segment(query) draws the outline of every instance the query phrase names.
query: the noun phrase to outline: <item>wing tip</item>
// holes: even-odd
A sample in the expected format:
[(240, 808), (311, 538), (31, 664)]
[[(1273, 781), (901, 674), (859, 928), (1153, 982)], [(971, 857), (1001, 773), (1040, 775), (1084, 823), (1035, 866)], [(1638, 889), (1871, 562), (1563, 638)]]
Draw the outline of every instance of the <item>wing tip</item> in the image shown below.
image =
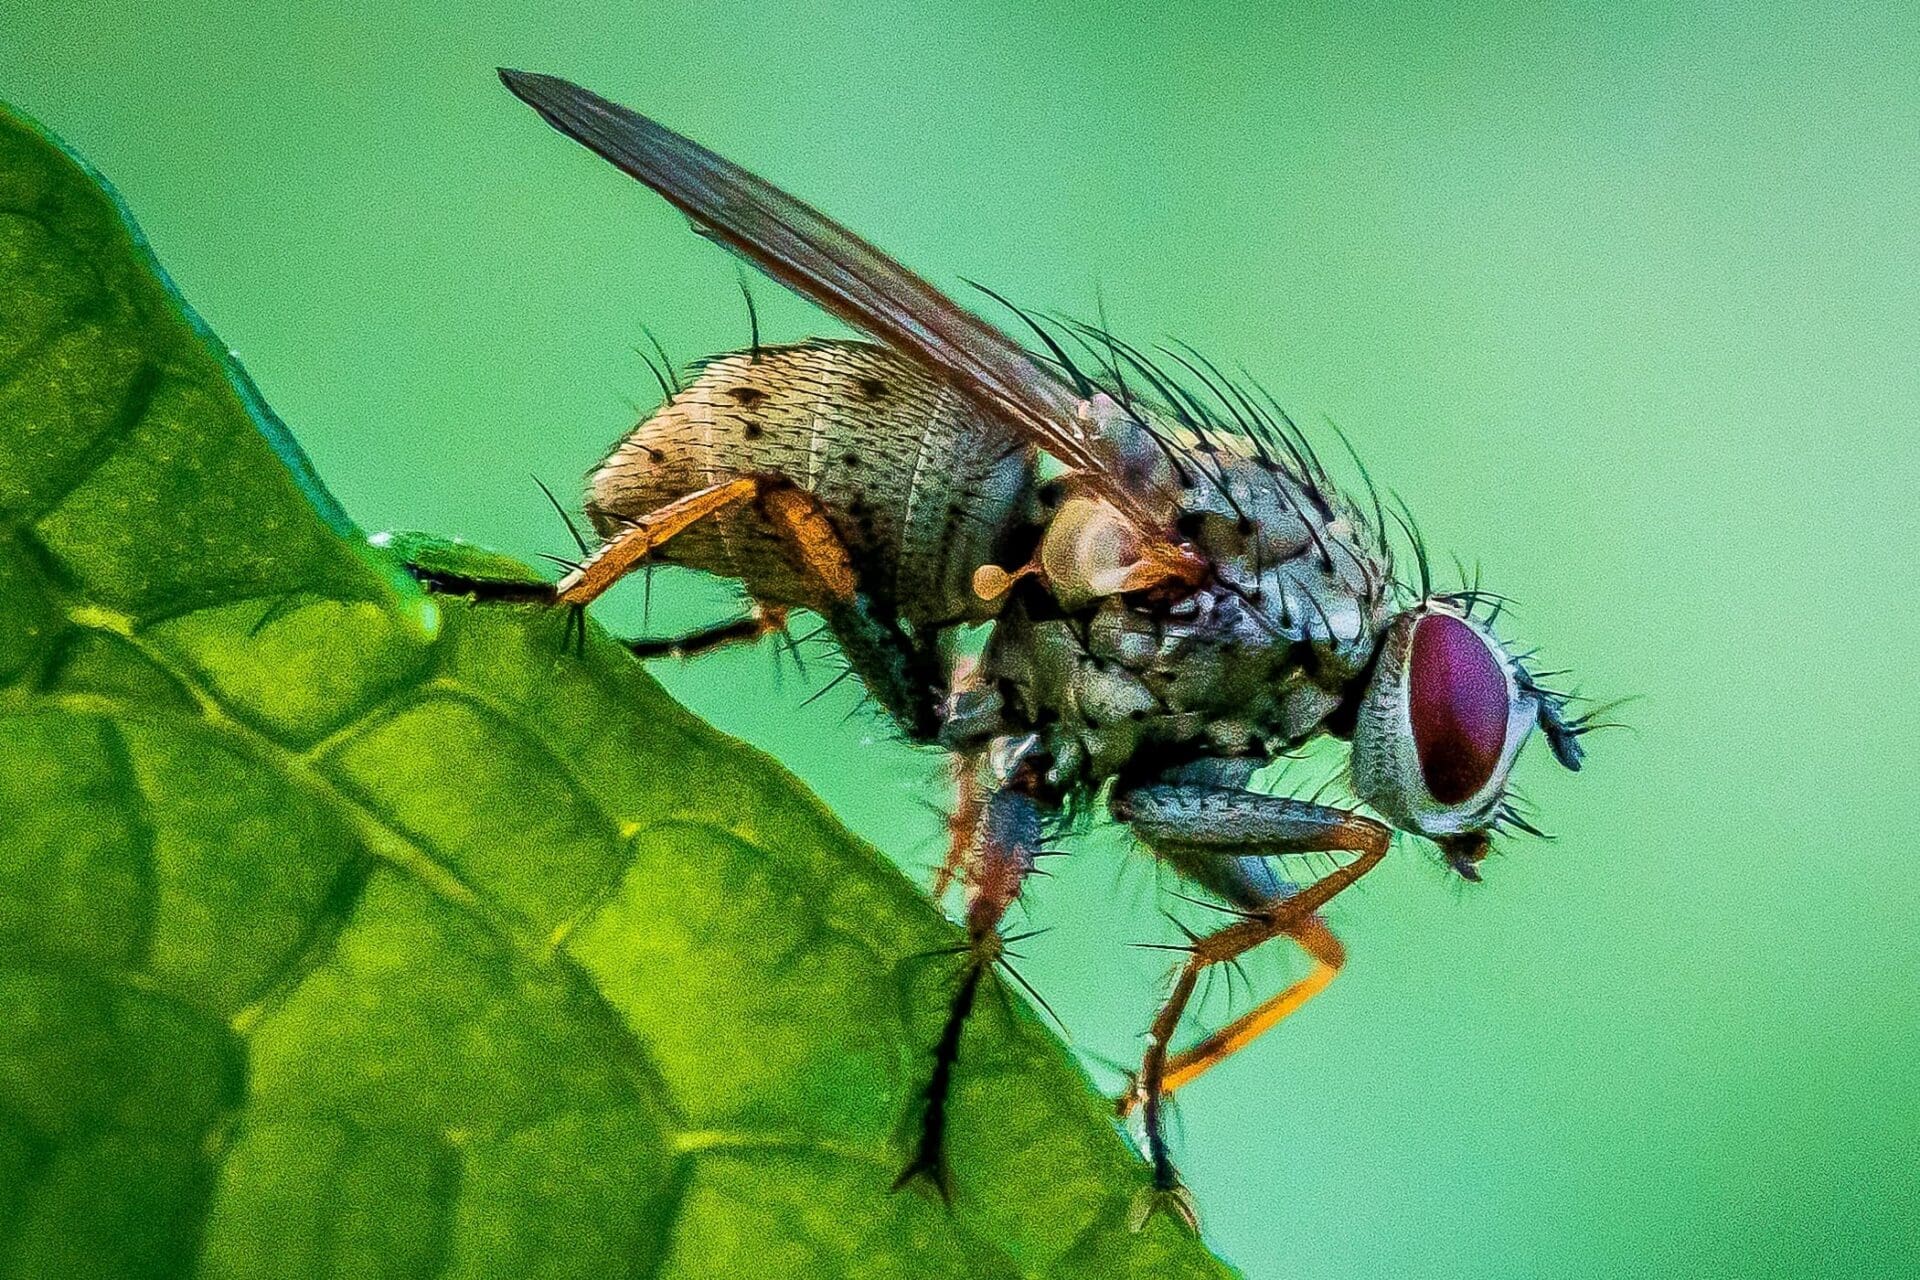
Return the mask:
[(578, 92), (578, 86), (558, 76), (506, 67), (497, 67), (496, 72), (503, 85), (516, 96), (532, 105), (539, 106), (542, 99), (553, 98), (555, 90), (572, 90)]

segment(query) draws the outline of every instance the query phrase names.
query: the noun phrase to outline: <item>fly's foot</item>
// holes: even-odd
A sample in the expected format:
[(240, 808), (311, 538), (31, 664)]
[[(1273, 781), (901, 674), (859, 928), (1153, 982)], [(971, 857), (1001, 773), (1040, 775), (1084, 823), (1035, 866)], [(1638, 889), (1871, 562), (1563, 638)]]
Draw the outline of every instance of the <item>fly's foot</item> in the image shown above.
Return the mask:
[(483, 604), (553, 604), (558, 602), (554, 586), (516, 560), (467, 543), (414, 532), (376, 533), (369, 540), (372, 545), (394, 556), (412, 578), (431, 594), (464, 597)]
[(951, 1173), (946, 1161), (944, 1145), (937, 1137), (930, 1141), (923, 1133), (912, 1159), (891, 1184), (891, 1190), (897, 1192), (922, 1180), (935, 1191), (943, 1203), (951, 1206)]
[(486, 578), (452, 573), (436, 567), (408, 561), (406, 569), (427, 591), (435, 595), (462, 597), (478, 605), (538, 605), (550, 608), (558, 607), (562, 614), (560, 651), (584, 656), (588, 634), (588, 626), (585, 606), (577, 604), (557, 605), (552, 584), (535, 581)]
[(1197, 1207), (1191, 1192), (1176, 1179), (1170, 1185), (1161, 1186), (1157, 1177), (1156, 1182), (1142, 1189), (1135, 1197), (1130, 1209), (1129, 1226), (1134, 1233), (1142, 1231), (1156, 1214), (1163, 1213), (1178, 1220), (1191, 1232), (1198, 1234), (1199, 1226)]
[(431, 595), (463, 598), (477, 605), (534, 605), (561, 610), (561, 651), (584, 653), (588, 629), (584, 605), (561, 599), (554, 584), (544, 580), (516, 560), (467, 544), (415, 533), (375, 534), (372, 543), (395, 554), (407, 573)]
[(552, 584), (537, 580), (486, 576), (449, 568), (441, 564), (425, 561), (408, 560), (403, 567), (430, 594), (465, 597), (482, 604), (553, 604), (555, 600)]
[(924, 1093), (914, 1156), (892, 1186), (896, 1191), (922, 1178), (931, 1183), (944, 1202), (951, 1203), (951, 1177), (945, 1154), (945, 1136), (954, 1067), (958, 1059), (962, 1030), (975, 1002), (981, 977), (987, 966), (976, 959), (969, 963), (951, 1004), (942, 1035), (934, 1050), (934, 1066)]

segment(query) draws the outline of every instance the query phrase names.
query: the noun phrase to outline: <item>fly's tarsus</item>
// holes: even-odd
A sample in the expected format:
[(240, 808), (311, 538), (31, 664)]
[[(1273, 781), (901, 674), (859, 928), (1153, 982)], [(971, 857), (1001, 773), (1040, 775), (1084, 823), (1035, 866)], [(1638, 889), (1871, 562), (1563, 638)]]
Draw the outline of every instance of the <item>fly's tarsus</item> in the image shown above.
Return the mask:
[(518, 604), (554, 605), (558, 601), (553, 584), (522, 579), (505, 579), (474, 576), (415, 562), (408, 562), (405, 567), (413, 578), (433, 594), (465, 597), (482, 604)]
[(626, 641), (626, 647), (635, 657), (644, 660), (663, 658), (691, 658), (735, 643), (751, 643), (770, 633), (785, 632), (788, 614), (786, 610), (777, 606), (758, 606), (746, 616), (669, 639), (637, 639)]
[(588, 630), (585, 606), (575, 604), (562, 605), (553, 584), (526, 580), (494, 579), (463, 574), (411, 562), (405, 566), (411, 575), (432, 594), (463, 597), (481, 605), (533, 605), (562, 609), (561, 652), (584, 656)]
[(944, 1202), (951, 1203), (951, 1175), (946, 1161), (945, 1136), (953, 1070), (957, 1062), (964, 1026), (973, 1009), (981, 977), (987, 965), (981, 957), (973, 957), (966, 966), (933, 1054), (934, 1066), (922, 1095), (923, 1105), (913, 1156), (891, 1186), (897, 1192), (922, 1177), (931, 1183)]

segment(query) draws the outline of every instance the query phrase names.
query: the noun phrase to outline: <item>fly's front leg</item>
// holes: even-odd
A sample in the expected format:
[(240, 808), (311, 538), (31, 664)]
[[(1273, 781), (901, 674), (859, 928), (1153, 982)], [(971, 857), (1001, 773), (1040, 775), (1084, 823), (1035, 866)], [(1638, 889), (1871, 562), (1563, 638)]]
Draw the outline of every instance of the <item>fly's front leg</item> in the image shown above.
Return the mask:
[[(1120, 1106), (1123, 1113), (1141, 1107), (1155, 1189), (1190, 1219), (1163, 1133), (1162, 1107), (1165, 1096), (1254, 1039), (1326, 986), (1344, 957), (1339, 945), (1313, 913), (1379, 863), (1389, 845), (1390, 829), (1370, 819), (1333, 808), (1226, 787), (1187, 783), (1165, 783), (1122, 790), (1113, 798), (1112, 809), (1159, 856), (1233, 905), (1240, 918), (1218, 931), (1195, 940), (1174, 977), (1172, 991), (1153, 1022), (1136, 1086)], [(1169, 1045), (1203, 970), (1232, 960), (1281, 935), (1294, 938), (1317, 963), (1314, 973), (1184, 1053), (1170, 1057)], [(1296, 892), (1285, 892), (1261, 859), (1268, 855), (1313, 852), (1356, 852), (1361, 856)]]
[(950, 1182), (943, 1156), (947, 1109), (964, 1026), (972, 1010), (982, 977), (1004, 955), (999, 923), (1018, 896), (1040, 853), (1043, 828), (1042, 812), (1033, 792), (1040, 771), (1033, 761), (1022, 761), (998, 788), (983, 799), (959, 872), (964, 888), (966, 940), (961, 949), (967, 961), (934, 1052), (934, 1067), (923, 1095), (923, 1109), (912, 1158), (895, 1183), (895, 1190), (924, 1175), (946, 1199)]

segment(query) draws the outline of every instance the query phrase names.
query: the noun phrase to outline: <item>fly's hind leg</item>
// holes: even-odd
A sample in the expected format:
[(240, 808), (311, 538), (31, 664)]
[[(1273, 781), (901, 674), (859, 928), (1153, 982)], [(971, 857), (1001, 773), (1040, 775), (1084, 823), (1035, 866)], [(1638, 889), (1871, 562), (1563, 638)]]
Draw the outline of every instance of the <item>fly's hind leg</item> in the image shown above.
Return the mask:
[(936, 873), (931, 890), (932, 897), (937, 902), (943, 899), (952, 882), (964, 872), (984, 815), (987, 794), (979, 776), (983, 761), (980, 755), (967, 752), (957, 752), (950, 757), (954, 788), (953, 808), (945, 815), (948, 838), (948, 848), (944, 861)]
[[(1314, 913), (1380, 862), (1389, 844), (1390, 830), (1372, 819), (1323, 806), (1216, 785), (1172, 783), (1126, 789), (1116, 794), (1112, 808), (1156, 854), (1232, 903), (1238, 918), (1220, 930), (1194, 940), (1173, 979), (1172, 990), (1151, 1025), (1141, 1069), (1131, 1092), (1120, 1103), (1122, 1114), (1141, 1108), (1157, 1198), (1191, 1221), (1192, 1210), (1183, 1193), (1163, 1134), (1163, 1099), (1273, 1026), (1327, 985), (1345, 957), (1342, 948)], [(1169, 1046), (1201, 974), (1212, 965), (1230, 962), (1263, 943), (1282, 936), (1293, 938), (1316, 963), (1314, 972), (1185, 1052), (1170, 1055)], [(1268, 855), (1317, 851), (1359, 853), (1356, 859), (1291, 894), (1280, 886), (1263, 860)]]
[(644, 562), (649, 553), (698, 520), (754, 497), (772, 485), (786, 483), (775, 477), (741, 476), (683, 496), (631, 522), (592, 552), (555, 584), (466, 575), (415, 562), (406, 566), (420, 584), (439, 594), (464, 595), (484, 603), (563, 605), (571, 609), (570, 632), (576, 618), (584, 634), (584, 608), (626, 574)]
[[(907, 634), (893, 617), (880, 613), (860, 589), (852, 558), (818, 498), (778, 474), (758, 473), (737, 476), (690, 493), (628, 521), (556, 584), (493, 581), (435, 572), (423, 566), (409, 566), (429, 589), (490, 602), (560, 604), (575, 612), (569, 623), (584, 637), (584, 608), (628, 573), (644, 564), (652, 552), (695, 523), (750, 501), (770, 526), (785, 553), (810, 586), (806, 605), (820, 612), (857, 676), (912, 740), (929, 743), (937, 737), (940, 706), (946, 691), (936, 644)], [(764, 604), (746, 619), (663, 644), (637, 640), (631, 646), (639, 657), (704, 651), (726, 643), (757, 638), (783, 625), (784, 614)]]
[[(646, 559), (649, 553), (698, 520), (750, 500), (777, 537), (788, 558), (811, 586), (806, 605), (821, 613), (853, 672), (913, 741), (930, 742), (938, 735), (938, 709), (946, 691), (936, 647), (908, 635), (894, 618), (880, 613), (860, 588), (852, 557), (819, 499), (782, 476), (756, 473), (709, 486), (630, 522), (556, 586), (557, 601), (575, 606), (592, 600)], [(764, 604), (757, 616), (679, 643), (682, 650), (757, 637), (784, 624)]]
[(649, 554), (694, 523), (762, 495), (773, 486), (789, 483), (775, 476), (741, 475), (684, 495), (626, 523), (556, 584), (555, 595), (560, 604), (586, 606), (646, 560)]
[(670, 639), (635, 639), (627, 642), (628, 650), (642, 660), (661, 658), (691, 658), (737, 643), (752, 643), (768, 635), (784, 631), (788, 620), (788, 612), (782, 605), (758, 604), (746, 616)]

